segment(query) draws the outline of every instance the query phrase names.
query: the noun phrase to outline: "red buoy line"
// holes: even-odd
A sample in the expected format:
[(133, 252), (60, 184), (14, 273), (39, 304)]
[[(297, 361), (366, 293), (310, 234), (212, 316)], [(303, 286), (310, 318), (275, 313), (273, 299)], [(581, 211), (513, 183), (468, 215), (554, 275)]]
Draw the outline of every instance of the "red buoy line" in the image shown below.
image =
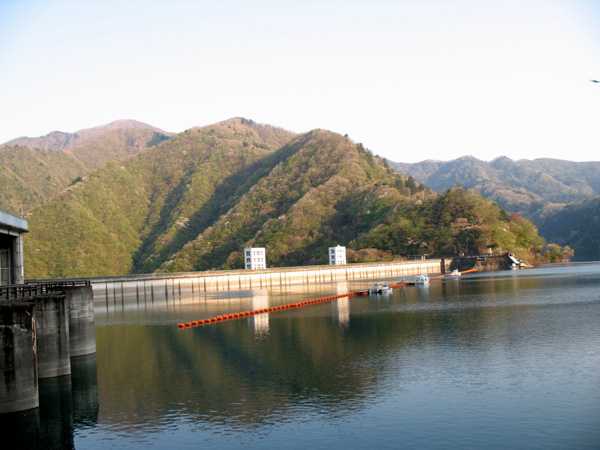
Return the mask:
[[(266, 308), (225, 314), (214, 317), (188, 322), (177, 324), (180, 329), (207, 325), (225, 321), (233, 320), (248, 317), (254, 315), (270, 312), (274, 312), (286, 309), (295, 308), (331, 301), (341, 298), (361, 295), (365, 295), (369, 291), (357, 291), (344, 294), (288, 304)], [(410, 285), (412, 283), (404, 282), (389, 286), (393, 288)], [(442, 275), (431, 278), (430, 280), (441, 279), (441, 278), (450, 277), (450, 275)], [(473, 269), (462, 272), (460, 274), (473, 272), (477, 271), (477, 269)]]
[(286, 309), (302, 307), (318, 303), (326, 302), (345, 297), (348, 297), (361, 294), (358, 292), (353, 292), (349, 293), (334, 296), (299, 302), (295, 303), (260, 309), (220, 315), (210, 318), (196, 321), (181, 323), (177, 324), (179, 328), (188, 328), (196, 326), (201, 326), (235, 319), (248, 317), (254, 315), (270, 312), (274, 312)]

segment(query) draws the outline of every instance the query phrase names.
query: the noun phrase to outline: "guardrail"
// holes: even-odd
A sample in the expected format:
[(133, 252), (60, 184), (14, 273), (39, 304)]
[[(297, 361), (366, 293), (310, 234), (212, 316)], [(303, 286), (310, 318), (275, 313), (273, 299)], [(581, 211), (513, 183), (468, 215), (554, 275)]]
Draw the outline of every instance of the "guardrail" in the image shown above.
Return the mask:
[(88, 286), (91, 284), (90, 280), (78, 280), (74, 281), (47, 282), (43, 283), (32, 283), (16, 285), (8, 285), (0, 286), (0, 301), (5, 301), (16, 300), (29, 297), (51, 293), (62, 292), (65, 287), (82, 286)]

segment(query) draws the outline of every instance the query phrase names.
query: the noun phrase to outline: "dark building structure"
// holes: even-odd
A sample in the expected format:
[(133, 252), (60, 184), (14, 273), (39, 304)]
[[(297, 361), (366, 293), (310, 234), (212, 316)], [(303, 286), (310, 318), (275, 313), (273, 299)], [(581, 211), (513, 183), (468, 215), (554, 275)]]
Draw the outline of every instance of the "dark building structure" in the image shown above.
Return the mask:
[(28, 232), (28, 222), (24, 219), (15, 216), (0, 210), (0, 285), (11, 285), (24, 283), (23, 237), (23, 234)]

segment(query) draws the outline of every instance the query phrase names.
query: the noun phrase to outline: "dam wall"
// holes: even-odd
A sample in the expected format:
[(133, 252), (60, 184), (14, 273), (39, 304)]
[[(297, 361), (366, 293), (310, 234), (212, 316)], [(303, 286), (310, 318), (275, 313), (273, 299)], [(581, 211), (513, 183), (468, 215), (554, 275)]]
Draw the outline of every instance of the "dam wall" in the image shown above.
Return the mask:
[(366, 263), (329, 266), (308, 266), (251, 270), (216, 271), (180, 273), (148, 274), (89, 278), (98, 296), (104, 291), (106, 297), (112, 297), (125, 287), (137, 289), (138, 295), (151, 296), (158, 294), (170, 297), (181, 293), (181, 289), (190, 290), (194, 293), (198, 293), (271, 288), (284, 286), (354, 280), (389, 279), (413, 276), (425, 273), (443, 273), (445, 269), (444, 261), (439, 259), (412, 261), (397, 261), (378, 263)]

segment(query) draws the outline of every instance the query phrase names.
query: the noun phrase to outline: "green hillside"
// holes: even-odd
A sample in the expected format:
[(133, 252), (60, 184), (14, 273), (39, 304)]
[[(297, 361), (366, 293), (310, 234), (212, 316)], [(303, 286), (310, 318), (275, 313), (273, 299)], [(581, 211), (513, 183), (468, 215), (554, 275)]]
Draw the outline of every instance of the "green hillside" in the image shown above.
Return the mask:
[(21, 215), (21, 209), (25, 215), (31, 210), (57, 194), (77, 177), (86, 172), (86, 167), (82, 162), (61, 152), (14, 146), (0, 148), (0, 195), (0, 209), (15, 215)]
[(232, 174), (259, 176), (257, 167), (251, 164), (272, 152), (269, 145), (279, 147), (293, 135), (281, 129), (244, 123), (240, 118), (205, 128), (191, 129), (136, 156), (119, 162), (113, 162), (85, 176), (83, 180), (70, 187), (39, 209), (33, 211), (29, 218), (30, 232), (25, 242), (27, 277), (33, 277), (119, 274), (142, 270), (151, 271), (166, 257), (160, 253), (169, 252), (172, 239), (182, 238), (178, 230), (184, 229), (188, 233), (195, 233), (195, 218), (211, 223), (220, 213), (223, 201), (230, 198), (230, 192), (223, 193), (223, 180)]
[(555, 209), (536, 219), (539, 224), (540, 232), (547, 236), (549, 240), (563, 246), (569, 246), (575, 250), (575, 261), (596, 261), (600, 259), (600, 196), (591, 200), (580, 202), (575, 202)]
[(540, 237), (534, 224), (515, 213), (508, 214), (494, 202), (480, 196), (477, 192), (459, 187), (455, 187), (437, 195), (426, 196), (422, 202), (404, 202), (364, 239), (360, 242), (360, 246), (369, 246), (405, 254), (456, 255), (460, 253), (467, 255), (485, 254), (490, 247), (495, 254), (512, 252), (522, 259), (531, 263), (545, 260), (548, 255), (542, 254), (545, 249), (546, 241)]
[(99, 136), (113, 131), (126, 129), (128, 130), (137, 129), (150, 130), (160, 135), (171, 136), (172, 134), (150, 125), (133, 120), (117, 120), (108, 124), (86, 129), (81, 129), (74, 133), (70, 133), (58, 131), (54, 131), (40, 137), (19, 137), (2, 144), (6, 146), (15, 146), (35, 148), (49, 150), (69, 150), (79, 146)]
[(270, 171), (251, 185), (250, 189), (225, 211), (211, 227), (206, 229), (160, 266), (162, 270), (177, 271), (204, 270), (212, 268), (243, 268), (242, 250), (246, 245), (269, 247), (268, 261), (271, 266), (287, 266), (326, 263), (327, 247), (346, 242), (367, 231), (399, 200), (411, 193), (405, 186), (405, 177), (396, 174), (368, 151), (337, 134), (322, 130), (316, 130), (298, 137), (265, 160)]
[(162, 271), (189, 271), (243, 267), (242, 249), (250, 245), (267, 247), (268, 267), (326, 263), (327, 247), (338, 244), (347, 246), (349, 261), (390, 259), (425, 253), (432, 255), (483, 252), (490, 246), (498, 251), (513, 251), (531, 260), (539, 257), (543, 242), (533, 224), (517, 216), (511, 217), (495, 204), (470, 191), (457, 188), (438, 195), (406, 176), (399, 174), (363, 146), (332, 132), (318, 129), (298, 136), (275, 127), (237, 118), (214, 125), (191, 129), (127, 159), (110, 163), (90, 173), (36, 210), (30, 216), (30, 232), (25, 241), (26, 277), (33, 278), (108, 275)]
[[(118, 123), (114, 123), (109, 129), (98, 128), (93, 135), (84, 140), (80, 138), (81, 144), (65, 149), (43, 149), (17, 145), (0, 147), (0, 205), (0, 209), (21, 216), (20, 210), (26, 218), (30, 211), (42, 204), (82, 177), (89, 171), (103, 166), (111, 161), (123, 159), (136, 154), (170, 137), (158, 132), (151, 127), (113, 128)], [(36, 143), (44, 143), (33, 138), (23, 142)]]
[[(498, 158), (488, 163), (472, 157), (464, 157), (451, 161), (425, 161), (414, 164), (391, 163), (397, 170), (411, 175), (440, 192), (453, 186), (460, 185), (474, 189), (483, 196), (496, 202), (507, 210), (516, 212), (533, 221), (539, 229), (542, 236), (549, 241), (571, 246), (575, 251), (575, 259), (600, 259), (600, 248), (588, 245), (594, 241), (594, 235), (588, 232), (594, 230), (596, 213), (594, 199), (600, 197), (600, 162), (575, 162), (552, 159), (521, 160), (515, 161), (505, 157)], [(567, 216), (571, 213), (576, 215), (581, 221), (574, 221)]]

